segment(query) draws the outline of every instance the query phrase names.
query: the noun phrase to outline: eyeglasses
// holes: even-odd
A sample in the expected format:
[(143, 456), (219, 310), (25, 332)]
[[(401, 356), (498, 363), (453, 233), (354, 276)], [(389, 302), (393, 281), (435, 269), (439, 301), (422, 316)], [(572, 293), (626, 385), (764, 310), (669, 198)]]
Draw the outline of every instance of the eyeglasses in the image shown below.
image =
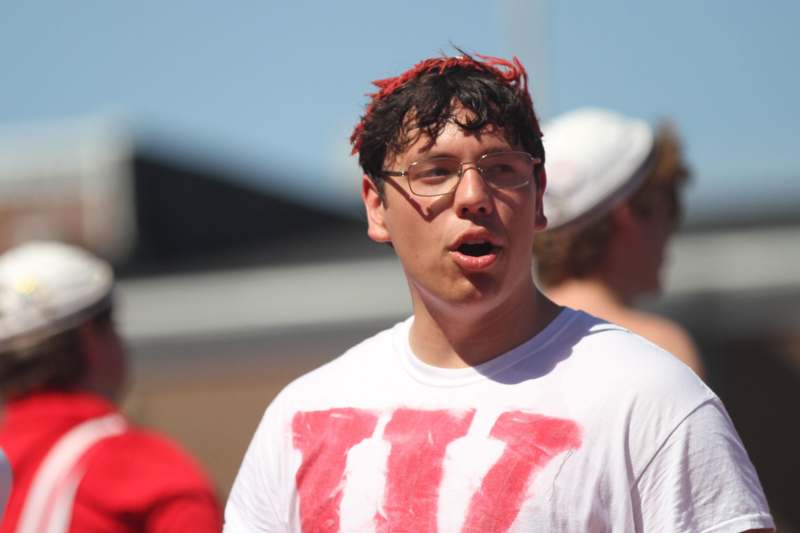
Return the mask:
[(471, 166), (478, 170), (486, 184), (495, 189), (514, 189), (526, 186), (532, 180), (535, 166), (541, 163), (541, 159), (535, 158), (526, 152), (514, 151), (485, 154), (474, 162), (463, 162), (453, 157), (436, 157), (412, 162), (405, 171), (382, 170), (383, 176), (406, 177), (411, 192), (418, 196), (440, 196), (448, 194), (456, 189), (464, 173)]

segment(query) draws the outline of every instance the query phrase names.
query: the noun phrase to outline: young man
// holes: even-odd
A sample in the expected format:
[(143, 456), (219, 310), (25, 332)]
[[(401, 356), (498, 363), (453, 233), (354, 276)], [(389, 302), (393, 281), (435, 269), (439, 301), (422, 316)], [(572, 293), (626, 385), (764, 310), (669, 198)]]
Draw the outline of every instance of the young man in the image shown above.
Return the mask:
[(215, 533), (221, 529), (221, 513), (213, 490), (203, 472), (187, 454), (161, 436), (131, 426), (112, 403), (119, 397), (125, 373), (124, 350), (112, 322), (112, 297), (113, 277), (109, 265), (77, 248), (57, 243), (35, 242), (19, 246), (0, 255), (0, 392), (4, 404), (0, 428), (0, 445), (8, 455), (14, 474), (14, 485), (0, 529), (1, 533), (118, 533)]
[(704, 369), (697, 350), (689, 334), (679, 325), (665, 318), (631, 308), (637, 297), (661, 290), (660, 275), (666, 247), (680, 220), (680, 193), (688, 175), (676, 134), (666, 123), (654, 132), (646, 122), (601, 109), (585, 108), (565, 113), (544, 126), (550, 184), (544, 196), (545, 213), (548, 219), (547, 231), (538, 233), (534, 241), (534, 253), (537, 278), (550, 298), (560, 304), (585, 311), (631, 330), (674, 354), (703, 378)]
[(382, 80), (351, 140), (365, 173), (361, 188), (371, 239), (392, 245), (402, 263), (411, 293), (414, 316), (352, 348), (342, 356), (288, 385), (269, 406), (247, 452), (227, 504), (225, 532), (369, 532), (697, 531), (736, 532), (773, 525), (755, 472), (719, 400), (694, 374), (668, 354), (623, 329), (580, 312), (556, 306), (536, 289), (531, 274), (531, 249), (535, 232), (543, 229), (544, 154), (522, 64), (494, 58), (461, 56), (428, 59), (394, 79)]

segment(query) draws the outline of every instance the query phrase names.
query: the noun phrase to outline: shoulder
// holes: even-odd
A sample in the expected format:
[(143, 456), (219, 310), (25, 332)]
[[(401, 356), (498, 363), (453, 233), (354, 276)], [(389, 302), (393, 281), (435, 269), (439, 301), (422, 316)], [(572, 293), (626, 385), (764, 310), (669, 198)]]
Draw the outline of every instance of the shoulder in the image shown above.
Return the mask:
[(631, 311), (622, 325), (644, 337), (675, 356), (702, 377), (704, 373), (702, 364), (697, 347), (686, 329), (677, 323), (666, 318), (642, 311)]
[(580, 303), (579, 308), (583, 309), (612, 323), (617, 324), (647, 339), (672, 354), (689, 367), (698, 375), (703, 377), (704, 369), (698, 349), (687, 330), (677, 323), (667, 318), (605, 300), (601, 298), (587, 302), (586, 295), (574, 288), (563, 288), (555, 294), (567, 302)]
[[(132, 427), (122, 434), (102, 441), (92, 449), (87, 457), (87, 473), (82, 487), (93, 488), (100, 491), (108, 489), (113, 493), (125, 492), (129, 497), (146, 499), (163, 496), (196, 493), (213, 494), (214, 490), (204, 471), (192, 457), (173, 441), (153, 431)], [(111, 487), (126, 486), (126, 491), (117, 491)]]
[(101, 441), (87, 454), (87, 469), (76, 495), (75, 521), (82, 524), (88, 515), (110, 517), (134, 517), (150, 531), (191, 531), (210, 533), (221, 529), (222, 517), (220, 503), (210, 481), (197, 463), (175, 443), (157, 433), (136, 428), (131, 428), (123, 434)]
[[(702, 377), (703, 367), (696, 347), (689, 333), (679, 324), (660, 316), (637, 310), (626, 309), (598, 318), (587, 313), (583, 313), (594, 320), (592, 333), (598, 343), (609, 343), (615, 347), (614, 352), (620, 355), (650, 354), (645, 357), (651, 358), (657, 353), (659, 359), (663, 358), (663, 353), (670, 355), (672, 359), (677, 359), (693, 370), (695, 374)], [(604, 335), (594, 336), (599, 332), (604, 332)]]
[(581, 420), (587, 435), (595, 440), (595, 450), (606, 450), (613, 455), (616, 450), (630, 450), (630, 459), (634, 472), (640, 472), (676, 429), (703, 404), (720, 402), (716, 396), (696, 374), (670, 354), (652, 342), (622, 327), (584, 314), (573, 327), (576, 338), (568, 349), (570, 354), (556, 369), (558, 390), (569, 403), (570, 411), (577, 420)]
[(714, 393), (693, 372), (664, 349), (650, 340), (619, 325), (579, 312), (580, 316), (573, 329), (577, 337), (571, 347), (571, 355), (565, 362), (566, 369), (570, 370), (568, 379), (571, 388), (594, 393), (598, 399), (606, 398), (614, 405), (629, 405), (652, 412), (670, 412), (673, 420), (680, 419), (705, 401), (715, 397)]

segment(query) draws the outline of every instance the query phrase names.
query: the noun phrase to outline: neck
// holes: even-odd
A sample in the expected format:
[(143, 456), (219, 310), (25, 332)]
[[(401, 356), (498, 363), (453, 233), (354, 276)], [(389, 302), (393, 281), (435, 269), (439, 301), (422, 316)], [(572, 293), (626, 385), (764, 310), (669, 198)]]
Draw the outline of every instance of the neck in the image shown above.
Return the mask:
[(435, 301), (412, 289), (412, 300), (414, 311), (414, 321), (410, 334), (411, 347), (416, 356), (426, 363), (439, 367), (452, 368), (474, 366), (492, 359), (523, 343), (538, 333), (555, 318), (561, 309), (536, 289), (532, 282), (528, 285), (512, 292), (513, 296), (500, 305), (492, 307), (473, 303), (455, 304)]

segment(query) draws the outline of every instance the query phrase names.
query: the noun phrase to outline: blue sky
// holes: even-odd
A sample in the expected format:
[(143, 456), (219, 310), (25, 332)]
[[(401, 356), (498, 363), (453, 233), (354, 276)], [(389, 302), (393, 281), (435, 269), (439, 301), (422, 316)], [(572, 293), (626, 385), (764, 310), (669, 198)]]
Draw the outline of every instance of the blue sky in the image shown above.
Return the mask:
[[(523, 0), (411, 2), (321, 1), (273, 2), (264, 0), (115, 2), (88, 0), (77, 2), (2, 2), (0, 10), (0, 62), (3, 66), (0, 105), (0, 126), (102, 113), (126, 120), (144, 143), (167, 147), (183, 157), (232, 166), (259, 185), (335, 206), (347, 206), (357, 192), (358, 174), (354, 162), (348, 158), (347, 138), (363, 107), (371, 80), (396, 74), (422, 58), (452, 50), (450, 43), (490, 55), (519, 55), (531, 73), (535, 101), (543, 118), (582, 105), (600, 105), (653, 120), (669, 116), (681, 130), (696, 177), (689, 198), (690, 215), (697, 216), (727, 208), (770, 209), (800, 202), (793, 186), (800, 172), (796, 132), (800, 117), (800, 72), (796, 65), (800, 44), (795, 27), (800, 21), (800, 3), (789, 1), (756, 2), (741, 0), (638, 2), (631, 0), (527, 2)], [(264, 183), (261, 177), (273, 174), (284, 180)]]

